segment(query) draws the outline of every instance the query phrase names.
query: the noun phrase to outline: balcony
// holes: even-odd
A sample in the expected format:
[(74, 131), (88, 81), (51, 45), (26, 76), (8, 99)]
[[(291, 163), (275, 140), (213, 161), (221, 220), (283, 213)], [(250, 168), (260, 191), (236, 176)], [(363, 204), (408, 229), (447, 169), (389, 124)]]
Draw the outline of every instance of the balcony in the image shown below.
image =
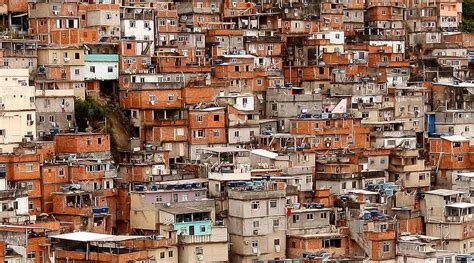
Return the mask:
[(445, 212), (446, 216), (445, 217), (446, 222), (459, 223), (473, 221), (474, 217), (474, 204), (468, 203), (454, 203), (446, 205)]
[(227, 229), (228, 228), (224, 227), (213, 226), (209, 235), (196, 235), (184, 236), (182, 235), (178, 237), (178, 242), (181, 244), (191, 244), (208, 243), (223, 242), (227, 242), (228, 240), (228, 234)]

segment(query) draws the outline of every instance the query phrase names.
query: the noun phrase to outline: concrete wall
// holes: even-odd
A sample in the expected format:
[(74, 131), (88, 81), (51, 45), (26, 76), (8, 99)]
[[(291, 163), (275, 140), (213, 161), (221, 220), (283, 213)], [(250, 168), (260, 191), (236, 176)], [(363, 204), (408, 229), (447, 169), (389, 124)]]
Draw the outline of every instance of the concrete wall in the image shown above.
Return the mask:
[[(185, 245), (180, 245), (179, 250), (179, 263), (187, 263), (210, 262), (228, 262), (229, 258), (227, 253), (229, 246), (227, 242), (221, 242), (217, 243), (201, 243)], [(201, 256), (197, 255), (196, 253), (197, 247), (199, 251), (201, 248), (203, 252)]]
[(118, 66), (118, 62), (105, 62), (93, 61), (89, 62), (87, 61), (85, 62), (84, 77), (87, 81), (88, 79), (107, 80), (117, 80), (118, 78), (118, 73), (119, 69)]

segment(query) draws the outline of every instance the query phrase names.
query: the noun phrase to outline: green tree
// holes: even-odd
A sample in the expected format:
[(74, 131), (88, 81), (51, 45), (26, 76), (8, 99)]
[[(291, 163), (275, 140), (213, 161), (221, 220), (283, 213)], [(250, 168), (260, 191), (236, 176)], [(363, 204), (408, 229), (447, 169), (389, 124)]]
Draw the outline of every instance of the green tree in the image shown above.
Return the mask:
[(107, 115), (107, 111), (104, 106), (100, 105), (97, 101), (90, 97), (86, 97), (86, 100), (78, 99), (75, 100), (75, 117), (76, 121), (79, 131), (84, 131), (90, 125), (93, 129), (97, 129), (101, 127), (100, 125), (101, 121), (103, 123)]
[(463, 18), (463, 20), (459, 27), (460, 30), (466, 32), (474, 32), (474, 0), (464, 0), (462, 8)]

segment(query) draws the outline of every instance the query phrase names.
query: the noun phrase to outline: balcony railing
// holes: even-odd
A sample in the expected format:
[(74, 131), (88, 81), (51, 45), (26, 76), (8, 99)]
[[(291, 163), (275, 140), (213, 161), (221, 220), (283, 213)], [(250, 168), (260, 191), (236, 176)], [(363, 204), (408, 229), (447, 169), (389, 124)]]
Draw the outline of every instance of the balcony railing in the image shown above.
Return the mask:
[(213, 242), (227, 242), (228, 240), (228, 235), (227, 228), (225, 227), (221, 227), (213, 226), (210, 235), (189, 235), (185, 236), (183, 235), (178, 237), (178, 242), (182, 244), (206, 243)]

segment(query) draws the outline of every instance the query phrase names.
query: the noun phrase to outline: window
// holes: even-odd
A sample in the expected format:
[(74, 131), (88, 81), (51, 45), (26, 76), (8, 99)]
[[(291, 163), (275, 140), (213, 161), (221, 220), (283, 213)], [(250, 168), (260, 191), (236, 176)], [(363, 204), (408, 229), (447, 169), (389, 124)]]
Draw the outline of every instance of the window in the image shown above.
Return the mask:
[(214, 121), (219, 121), (220, 117), (219, 115), (214, 115), (213, 119), (214, 117)]
[(129, 22), (129, 27), (134, 28), (136, 27), (136, 22), (132, 20), (130, 21)]
[(323, 212), (325, 213), (321, 213), (320, 216), (320, 217), (325, 219), (326, 217), (327, 219), (327, 213)]
[(269, 201), (270, 205), (270, 208), (276, 208), (277, 206), (277, 200), (271, 200)]
[(260, 202), (258, 201), (252, 201), (251, 206), (251, 208), (255, 210), (260, 208)]
[(323, 246), (323, 248), (329, 248), (333, 247), (340, 248), (341, 246), (341, 239), (328, 239), (326, 240), (322, 240)]
[(28, 209), (31, 210), (32, 210), (34, 206), (33, 207), (33, 202), (31, 201), (29, 201), (28, 205)]
[(58, 170), (59, 176), (61, 176), (61, 177), (65, 175), (64, 170), (64, 168), (59, 168), (59, 172)]
[(33, 164), (31, 163), (26, 163), (25, 166), (25, 171), (28, 172), (32, 172), (33, 170)]
[(195, 250), (196, 255), (203, 255), (203, 248), (201, 247), (196, 247)]
[(253, 248), (257, 248), (258, 246), (258, 241), (252, 241), (252, 246)]
[(92, 140), (91, 139), (87, 139), (87, 143), (86, 141), (87, 145), (91, 145), (92, 144)]
[(271, 110), (273, 111), (277, 111), (277, 103), (272, 103), (271, 106)]
[(312, 176), (310, 175), (308, 176), (306, 176), (306, 183), (308, 184), (312, 183)]
[(279, 219), (273, 219), (273, 227), (278, 227), (279, 225)]
[(113, 66), (108, 66), (108, 72), (111, 73), (113, 72)]
[(165, 257), (165, 252), (160, 252), (160, 259), (164, 259)]
[(294, 214), (292, 218), (293, 218), (293, 223), (295, 223), (299, 221), (300, 219), (300, 218), (299, 214)]
[(156, 202), (162, 202), (162, 196), (156, 196)]
[(27, 258), (30, 259), (35, 259), (36, 257), (35, 256), (35, 252), (30, 252), (27, 254)]
[(171, 257), (169, 258), (173, 257), (173, 251), (172, 250), (168, 252), (168, 257)]
[(276, 246), (280, 245), (280, 240), (278, 239), (274, 239), (274, 245)]
[(383, 243), (383, 252), (389, 252), (390, 250), (390, 244), (389, 243), (385, 243), (384, 245)]
[(420, 173), (419, 175), (419, 179), (420, 181), (425, 180), (425, 174), (424, 173)]
[(253, 228), (259, 228), (260, 224), (259, 226), (259, 221), (257, 220), (255, 221), (253, 221)]
[(175, 99), (175, 95), (173, 94), (169, 94), (168, 97), (168, 101), (174, 101)]
[(198, 131), (193, 131), (193, 137), (196, 138), (200, 138), (204, 137), (204, 130), (196, 130)]
[(75, 59), (80, 59), (80, 53), (76, 52), (75, 55)]
[(308, 213), (306, 216), (307, 220), (313, 220), (314, 218), (313, 217), (314, 215), (312, 213)]
[(214, 130), (213, 133), (214, 138), (215, 137), (219, 137), (220, 135), (220, 131), (218, 130)]
[(458, 162), (463, 162), (463, 156), (462, 155), (458, 155), (457, 160), (458, 158)]
[(207, 226), (203, 225), (201, 227), (200, 225), (200, 230), (202, 233), (206, 232), (206, 227)]
[(74, 73), (75, 71), (75, 75), (80, 75), (80, 69), (75, 69)]
[(197, 123), (198, 122), (202, 122), (203, 120), (203, 116), (201, 115), (200, 115), (196, 116)]
[(240, 137), (240, 132), (239, 131), (235, 131), (234, 133), (234, 137)]

